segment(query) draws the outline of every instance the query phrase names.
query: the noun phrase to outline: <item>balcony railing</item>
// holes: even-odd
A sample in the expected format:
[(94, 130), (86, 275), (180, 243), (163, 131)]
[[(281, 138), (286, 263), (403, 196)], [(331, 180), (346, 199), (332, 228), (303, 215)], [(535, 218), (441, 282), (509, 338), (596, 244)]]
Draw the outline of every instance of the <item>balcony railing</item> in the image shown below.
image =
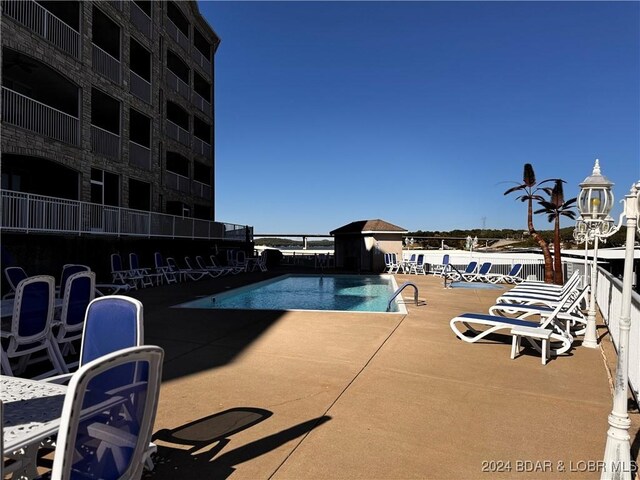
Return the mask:
[(192, 50), (192, 57), (196, 64), (202, 68), (207, 74), (211, 75), (211, 63), (209, 59), (204, 55), (195, 47)]
[(172, 39), (188, 52), (190, 44), (188, 37), (181, 31), (178, 28), (170, 19), (167, 19), (166, 27), (166, 31), (169, 37)]
[(4, 123), (14, 125), (72, 145), (79, 145), (79, 119), (7, 88), (2, 87), (2, 118)]
[(198, 154), (210, 158), (211, 156), (211, 145), (207, 143), (195, 136), (193, 138), (193, 151)]
[[(622, 306), (622, 282), (600, 267), (598, 271), (597, 288), (597, 303), (601, 314), (609, 330), (610, 336), (616, 349), (619, 349), (620, 314)], [(632, 302), (630, 314), (631, 318), (631, 330), (629, 334), (630, 343), (628, 349), (629, 354), (628, 365), (629, 383), (640, 408), (640, 295), (632, 291)]]
[(146, 80), (134, 72), (130, 70), (130, 92), (137, 97), (147, 103), (151, 103), (151, 84)]
[(189, 178), (184, 176), (170, 171), (166, 171), (166, 180), (165, 182), (167, 186), (176, 190), (189, 194), (191, 189), (191, 182)]
[(150, 148), (144, 146), (134, 142), (130, 140), (129, 145), (129, 162), (130, 164), (146, 170), (151, 170), (151, 152)]
[(194, 181), (193, 184), (193, 194), (199, 197), (204, 198), (211, 198), (211, 186), (198, 181)]
[(132, 23), (146, 36), (151, 39), (151, 18), (134, 2), (130, 2), (130, 15)]
[(120, 158), (120, 136), (111, 132), (91, 124), (91, 150), (92, 152), (114, 158)]
[(120, 84), (121, 78), (121, 65), (120, 61), (99, 47), (95, 44), (93, 44), (92, 57), (92, 65), (94, 70), (117, 84)]
[(187, 146), (190, 146), (190, 141), (191, 137), (189, 132), (171, 121), (167, 119), (166, 132), (167, 136)]
[(193, 92), (192, 99), (193, 104), (203, 112), (209, 115), (211, 114), (211, 103), (209, 102), (194, 90)]
[(171, 71), (167, 69), (166, 76), (166, 81), (168, 86), (179, 93), (183, 97), (189, 101), (191, 89), (188, 84)]
[(186, 218), (163, 214), (70, 200), (6, 190), (1, 190), (0, 203), (0, 228), (2, 232), (10, 231), (32, 233), (71, 234), (92, 234), (97, 235), (190, 238), (243, 241), (248, 237), (252, 242), (253, 228), (241, 225)]
[(11, 1), (4, 0), (2, 3), (3, 14), (14, 19), (73, 57), (79, 58), (80, 46), (80, 34), (70, 26), (43, 7), (39, 4), (32, 0)]
[(123, 11), (124, 4), (124, 0), (109, 0), (108, 3), (118, 10), (121, 11)]

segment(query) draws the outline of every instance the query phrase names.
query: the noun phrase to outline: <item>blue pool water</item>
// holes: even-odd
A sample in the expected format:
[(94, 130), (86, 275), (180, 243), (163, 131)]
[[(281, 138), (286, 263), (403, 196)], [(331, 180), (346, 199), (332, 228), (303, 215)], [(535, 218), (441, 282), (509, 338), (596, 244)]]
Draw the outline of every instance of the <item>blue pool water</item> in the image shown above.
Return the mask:
[[(245, 287), (187, 302), (176, 306), (182, 308), (219, 309), (301, 310), (325, 310), (359, 312), (385, 312), (389, 300), (398, 287), (393, 276), (384, 275), (376, 276), (346, 275), (287, 275)], [(390, 312), (404, 313), (405, 309), (394, 302)]]

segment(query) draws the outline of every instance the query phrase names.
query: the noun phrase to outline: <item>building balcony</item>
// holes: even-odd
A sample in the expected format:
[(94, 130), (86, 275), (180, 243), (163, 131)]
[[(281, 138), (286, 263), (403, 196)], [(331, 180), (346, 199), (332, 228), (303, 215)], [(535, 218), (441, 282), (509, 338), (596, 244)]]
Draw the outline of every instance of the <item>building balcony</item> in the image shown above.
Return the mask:
[(188, 100), (190, 99), (190, 94), (191, 90), (188, 84), (178, 77), (176, 74), (169, 70), (167, 70), (166, 75), (166, 82), (169, 87), (180, 94), (184, 98)]
[(187, 177), (170, 171), (166, 171), (165, 179), (165, 183), (168, 187), (173, 189), (187, 194), (191, 194), (191, 180)]
[(195, 62), (203, 71), (207, 73), (207, 75), (211, 75), (212, 69), (211, 63), (209, 59), (204, 55), (196, 48), (193, 48), (192, 53), (192, 57)]
[(211, 186), (198, 181), (194, 180), (192, 188), (193, 194), (194, 195), (202, 198), (209, 199), (211, 198), (211, 193), (212, 191)]
[(120, 157), (120, 136), (114, 133), (91, 124), (91, 151), (108, 157), (119, 159)]
[(130, 70), (130, 91), (133, 95), (147, 103), (151, 104), (151, 83), (146, 80), (134, 72)]
[(2, 118), (4, 123), (20, 127), (65, 143), (78, 146), (80, 144), (79, 119), (7, 88), (2, 87)]
[(194, 135), (193, 140), (193, 151), (198, 154), (203, 156), (209, 159), (211, 158), (212, 150), (211, 145), (202, 140)]
[(117, 84), (120, 84), (121, 80), (121, 64), (119, 60), (115, 58), (95, 44), (93, 44), (92, 57), (92, 65), (94, 70)]
[(27, 28), (39, 35), (58, 48), (77, 59), (80, 59), (80, 33), (33, 0), (9, 1), (4, 0), (2, 4), (3, 15), (12, 18), (23, 25)]
[(244, 241), (247, 235), (252, 242), (253, 227), (180, 217), (159, 213), (117, 207), (6, 190), (1, 190), (0, 213), (0, 223), (4, 231), (29, 233), (67, 235), (92, 234), (118, 236), (164, 237), (171, 238), (199, 238)]
[(211, 110), (211, 103), (209, 102), (195, 91), (193, 91), (192, 98), (192, 103), (200, 110), (207, 115), (211, 115), (212, 111)]
[(188, 131), (169, 120), (167, 120), (166, 125), (166, 134), (171, 138), (181, 143), (186, 146), (190, 146), (191, 136)]
[(166, 24), (166, 29), (167, 35), (179, 45), (186, 51), (188, 52), (190, 47), (190, 43), (188, 37), (177, 27), (175, 23), (168, 18)]
[(152, 23), (151, 19), (133, 0), (130, 4), (130, 15), (131, 21), (147, 38), (151, 39), (151, 29)]
[(137, 167), (147, 170), (151, 170), (151, 149), (130, 140), (129, 145), (129, 163)]

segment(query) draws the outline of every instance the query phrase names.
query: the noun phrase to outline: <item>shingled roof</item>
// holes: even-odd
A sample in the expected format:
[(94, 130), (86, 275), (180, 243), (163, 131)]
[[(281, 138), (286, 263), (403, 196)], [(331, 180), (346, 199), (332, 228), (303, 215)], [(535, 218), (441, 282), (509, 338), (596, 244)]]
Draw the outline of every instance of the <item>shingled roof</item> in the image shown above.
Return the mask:
[(406, 229), (392, 224), (380, 219), (373, 219), (371, 220), (364, 220), (352, 222), (336, 229), (330, 232), (330, 235), (341, 234), (351, 234), (374, 233), (409, 233)]

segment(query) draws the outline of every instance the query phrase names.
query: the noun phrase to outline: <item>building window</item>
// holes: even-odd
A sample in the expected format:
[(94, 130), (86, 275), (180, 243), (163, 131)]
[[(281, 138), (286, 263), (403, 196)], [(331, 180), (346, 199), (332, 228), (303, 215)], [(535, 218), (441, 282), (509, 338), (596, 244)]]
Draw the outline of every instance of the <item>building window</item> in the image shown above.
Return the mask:
[(151, 187), (150, 183), (145, 182), (130, 178), (129, 181), (129, 208), (134, 209), (147, 211), (151, 211)]
[(92, 168), (91, 171), (91, 203), (114, 206), (120, 206), (120, 199), (119, 176), (115, 174), (98, 169)]

